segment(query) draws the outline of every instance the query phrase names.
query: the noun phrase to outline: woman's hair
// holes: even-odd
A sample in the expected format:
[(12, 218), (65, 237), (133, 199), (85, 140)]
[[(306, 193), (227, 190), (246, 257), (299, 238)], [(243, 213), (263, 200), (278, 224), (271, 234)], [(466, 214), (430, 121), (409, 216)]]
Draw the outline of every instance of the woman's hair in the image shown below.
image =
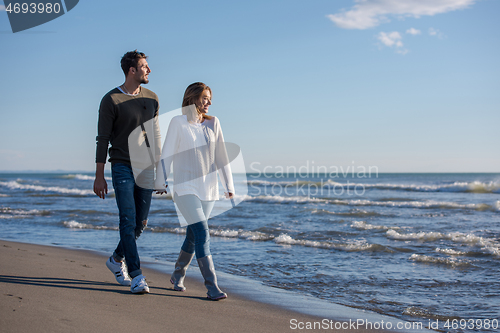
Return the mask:
[(206, 89), (210, 92), (210, 96), (212, 97), (212, 92), (210, 87), (201, 82), (196, 82), (189, 85), (186, 89), (183, 99), (182, 106), (183, 108), (194, 104), (196, 108), (198, 115), (201, 114), (204, 118), (209, 120), (213, 117), (206, 114), (203, 114), (198, 110), (196, 103), (200, 100), (201, 96)]

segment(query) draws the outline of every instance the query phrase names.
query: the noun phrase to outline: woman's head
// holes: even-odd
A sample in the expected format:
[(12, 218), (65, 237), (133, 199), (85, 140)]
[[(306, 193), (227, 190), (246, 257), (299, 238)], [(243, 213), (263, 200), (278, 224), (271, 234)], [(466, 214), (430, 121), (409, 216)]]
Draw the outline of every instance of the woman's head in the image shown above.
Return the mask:
[(187, 87), (183, 98), (182, 107), (186, 107), (194, 104), (196, 107), (197, 113), (207, 119), (211, 119), (212, 117), (207, 115), (208, 109), (211, 104), (212, 92), (210, 87), (201, 82), (195, 82)]

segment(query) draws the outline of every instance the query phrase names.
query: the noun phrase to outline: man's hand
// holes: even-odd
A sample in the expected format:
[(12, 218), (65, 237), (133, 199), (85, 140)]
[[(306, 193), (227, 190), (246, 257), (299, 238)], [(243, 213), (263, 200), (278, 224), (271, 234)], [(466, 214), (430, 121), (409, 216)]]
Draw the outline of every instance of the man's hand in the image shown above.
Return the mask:
[(94, 183), (93, 189), (95, 194), (99, 197), (103, 199), (105, 199), (105, 195), (109, 192), (108, 191), (107, 183), (104, 177), (100, 178), (96, 177)]
[(99, 197), (105, 200), (105, 196), (108, 192), (107, 183), (104, 176), (104, 163), (96, 163), (96, 171), (94, 184), (93, 189), (95, 194)]
[(229, 192), (230, 193), (226, 192), (225, 191), (225, 195), (227, 199), (233, 199), (234, 195), (233, 193)]

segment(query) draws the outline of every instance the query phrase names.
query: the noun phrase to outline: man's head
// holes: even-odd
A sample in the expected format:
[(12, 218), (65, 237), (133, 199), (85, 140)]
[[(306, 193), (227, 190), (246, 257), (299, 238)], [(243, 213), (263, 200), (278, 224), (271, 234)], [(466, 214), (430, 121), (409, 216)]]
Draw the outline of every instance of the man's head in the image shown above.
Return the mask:
[(121, 60), (121, 67), (127, 79), (131, 74), (135, 80), (142, 84), (147, 84), (149, 81), (148, 76), (151, 71), (146, 60), (147, 56), (143, 53), (136, 50), (125, 53)]

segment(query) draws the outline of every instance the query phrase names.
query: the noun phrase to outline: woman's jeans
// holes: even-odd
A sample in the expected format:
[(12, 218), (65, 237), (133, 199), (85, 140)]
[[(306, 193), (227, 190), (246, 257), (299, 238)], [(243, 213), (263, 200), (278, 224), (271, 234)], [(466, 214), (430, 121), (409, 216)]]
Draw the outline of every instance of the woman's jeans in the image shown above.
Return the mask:
[(174, 201), (181, 213), (188, 223), (185, 240), (181, 248), (185, 252), (190, 254), (195, 253), (197, 259), (210, 255), (210, 236), (208, 226), (208, 219), (214, 206), (214, 201), (203, 201), (194, 195), (188, 195), (178, 196), (175, 192), (174, 197)]
[(126, 260), (130, 277), (133, 278), (142, 274), (140, 267), (140, 260), (137, 249), (136, 243), (136, 239), (140, 236), (146, 225), (151, 202), (152, 193), (152, 189), (144, 189), (136, 185), (132, 169), (130, 165), (119, 163), (112, 164), (112, 181), (115, 193), (115, 196), (119, 212), (119, 221), (120, 241), (113, 255), (114, 259), (118, 261)]

